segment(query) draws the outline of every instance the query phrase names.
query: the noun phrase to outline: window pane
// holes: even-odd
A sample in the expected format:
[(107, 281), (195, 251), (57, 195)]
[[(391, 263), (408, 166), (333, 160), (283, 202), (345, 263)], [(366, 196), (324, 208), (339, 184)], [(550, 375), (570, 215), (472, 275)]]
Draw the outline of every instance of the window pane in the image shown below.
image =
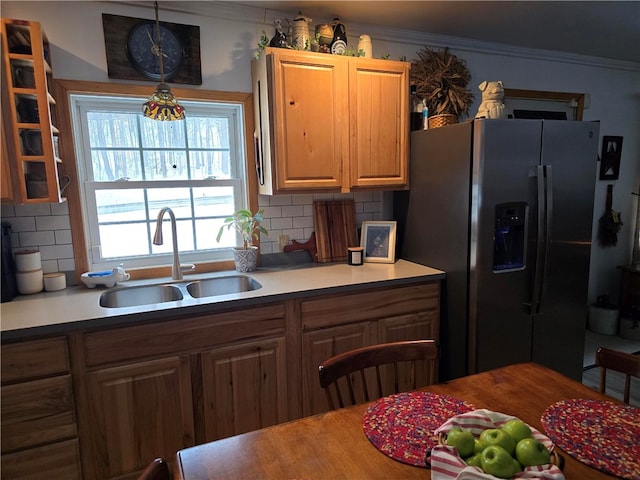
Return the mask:
[(209, 187), (205, 188), (193, 188), (194, 204), (194, 210), (195, 216), (199, 218), (208, 217), (226, 217), (232, 214), (234, 210), (234, 196), (233, 187)]
[(234, 247), (236, 246), (236, 240), (233, 233), (225, 233), (221, 238), (220, 242), (217, 242), (216, 239), (218, 232), (223, 223), (223, 219), (221, 218), (214, 219), (196, 220), (195, 225), (196, 233), (198, 244), (198, 249), (210, 249)]
[(192, 151), (190, 154), (191, 170), (193, 179), (227, 179), (232, 178), (230, 161), (230, 156), (228, 151)]
[(137, 117), (130, 114), (98, 111), (92, 111), (87, 113), (87, 120), (90, 143), (93, 148), (98, 147), (138, 147), (138, 136)]
[(178, 121), (160, 121), (139, 117), (141, 120), (141, 140), (143, 148), (185, 148), (184, 122)]
[(112, 190), (107, 189), (95, 191), (95, 197), (99, 224), (119, 222), (120, 223), (144, 220), (147, 220), (144, 195), (144, 189), (124, 189)]
[(190, 188), (150, 188), (148, 191), (148, 196), (149, 210), (151, 218), (155, 219), (160, 210), (165, 207), (170, 207), (177, 219), (192, 218), (191, 201)]
[(142, 176), (139, 151), (92, 150), (91, 155), (92, 160), (93, 176), (95, 181), (115, 181), (119, 179), (142, 180)]
[(145, 180), (185, 180), (189, 179), (189, 172), (187, 166), (186, 151), (181, 151), (159, 150), (144, 151)]
[(130, 256), (147, 255), (150, 253), (148, 243), (147, 223), (129, 223), (125, 224), (111, 224), (99, 226), (100, 238), (104, 240), (101, 243), (101, 251), (102, 257), (106, 259)]
[[(176, 227), (178, 243), (178, 250), (180, 253), (194, 250), (193, 223), (190, 219), (188, 220), (176, 220)], [(163, 245), (152, 245), (152, 251), (154, 254), (161, 253), (172, 253), (173, 237), (169, 214), (165, 214), (163, 220), (162, 226), (163, 232)], [(155, 233), (156, 224), (155, 222), (152, 229)]]
[(187, 117), (187, 126), (189, 145), (192, 148), (225, 149), (229, 150), (229, 122), (227, 118), (221, 117)]

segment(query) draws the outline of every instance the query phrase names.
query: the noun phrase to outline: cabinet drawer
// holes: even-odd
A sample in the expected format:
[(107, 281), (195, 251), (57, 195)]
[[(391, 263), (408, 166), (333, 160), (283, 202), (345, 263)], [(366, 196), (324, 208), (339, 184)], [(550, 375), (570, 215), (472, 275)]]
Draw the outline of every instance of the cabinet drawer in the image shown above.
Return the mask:
[(248, 340), (261, 337), (284, 335), (285, 329), (285, 312), (283, 303), (253, 308), (249, 307), (240, 310), (213, 314), (199, 317), (179, 319), (151, 324), (119, 328), (85, 335), (85, 352), (87, 365), (92, 366), (108, 363), (142, 358), (146, 356), (165, 355), (170, 352), (180, 352), (205, 348), (237, 341)]
[(68, 372), (70, 368), (67, 342), (65, 337), (55, 338), (2, 345), (1, 371), (3, 384), (14, 381), (59, 374)]
[(344, 294), (339, 296), (327, 296), (316, 299), (303, 301), (301, 305), (302, 326), (305, 331), (324, 327), (352, 323), (419, 311), (437, 310), (439, 306), (440, 286), (439, 282), (391, 288), (382, 288), (359, 293)]
[(6, 452), (76, 436), (77, 432), (73, 408), (73, 399), (71, 379), (70, 375), (62, 376), (5, 386), (1, 389), (1, 413), (2, 435), (1, 439), (2, 451)]
[(1, 464), (2, 470), (2, 478), (11, 479), (46, 480), (58, 479), (71, 480), (78, 480), (82, 478), (81, 472), (78, 440), (74, 439), (24, 451), (2, 456)]

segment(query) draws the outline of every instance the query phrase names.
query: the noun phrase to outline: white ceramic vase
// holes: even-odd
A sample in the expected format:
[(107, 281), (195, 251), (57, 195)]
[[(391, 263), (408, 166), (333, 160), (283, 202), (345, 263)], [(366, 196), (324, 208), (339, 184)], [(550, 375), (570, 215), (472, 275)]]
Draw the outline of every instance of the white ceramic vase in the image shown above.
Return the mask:
[(254, 246), (250, 246), (247, 250), (240, 248), (234, 248), (234, 259), (236, 267), (236, 271), (241, 272), (251, 272), (256, 270), (257, 266), (257, 261), (258, 247)]

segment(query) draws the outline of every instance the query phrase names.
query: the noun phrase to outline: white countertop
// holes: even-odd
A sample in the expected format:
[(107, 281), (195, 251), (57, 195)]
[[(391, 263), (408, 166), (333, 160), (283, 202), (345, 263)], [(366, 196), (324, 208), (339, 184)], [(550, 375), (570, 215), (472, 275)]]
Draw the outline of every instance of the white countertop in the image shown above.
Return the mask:
[[(441, 280), (446, 276), (442, 271), (403, 260), (399, 260), (393, 264), (366, 263), (361, 266), (350, 266), (346, 264), (330, 264), (306, 268), (286, 269), (261, 269), (245, 274), (232, 271), (186, 276), (180, 283), (216, 276), (247, 275), (260, 283), (262, 288), (252, 291), (197, 299), (191, 298), (181, 300), (141, 306), (118, 308), (104, 308), (99, 305), (99, 297), (107, 288), (88, 289), (84, 285), (72, 287), (56, 292), (46, 292), (30, 295), (19, 295), (14, 300), (0, 304), (0, 323), (3, 340), (43, 334), (62, 333), (71, 329), (101, 327), (151, 319), (159, 319), (186, 313), (184, 309), (190, 309), (194, 314), (241, 306), (280, 300), (305, 294), (316, 294), (368, 288), (385, 284), (394, 285), (418, 281)], [(116, 287), (162, 283), (177, 283), (166, 277), (152, 280), (121, 282)]]

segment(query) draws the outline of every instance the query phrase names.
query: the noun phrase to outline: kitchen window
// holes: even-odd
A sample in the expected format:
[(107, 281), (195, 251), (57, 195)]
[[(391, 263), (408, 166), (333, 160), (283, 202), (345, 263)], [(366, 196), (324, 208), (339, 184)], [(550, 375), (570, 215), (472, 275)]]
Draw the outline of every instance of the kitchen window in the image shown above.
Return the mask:
[(231, 249), (237, 240), (231, 231), (216, 243), (216, 234), (224, 219), (234, 211), (248, 206), (244, 128), (244, 104), (235, 102), (213, 101), (181, 101), (188, 113), (184, 121), (163, 122), (144, 118), (141, 113), (144, 98), (71, 93), (69, 100), (73, 126), (85, 242), (89, 268), (93, 270), (110, 269), (123, 261), (125, 268), (171, 264), (172, 240), (168, 215), (163, 222), (164, 245), (153, 245), (157, 214), (164, 207), (171, 207), (176, 217), (181, 262), (207, 262), (232, 258)]

